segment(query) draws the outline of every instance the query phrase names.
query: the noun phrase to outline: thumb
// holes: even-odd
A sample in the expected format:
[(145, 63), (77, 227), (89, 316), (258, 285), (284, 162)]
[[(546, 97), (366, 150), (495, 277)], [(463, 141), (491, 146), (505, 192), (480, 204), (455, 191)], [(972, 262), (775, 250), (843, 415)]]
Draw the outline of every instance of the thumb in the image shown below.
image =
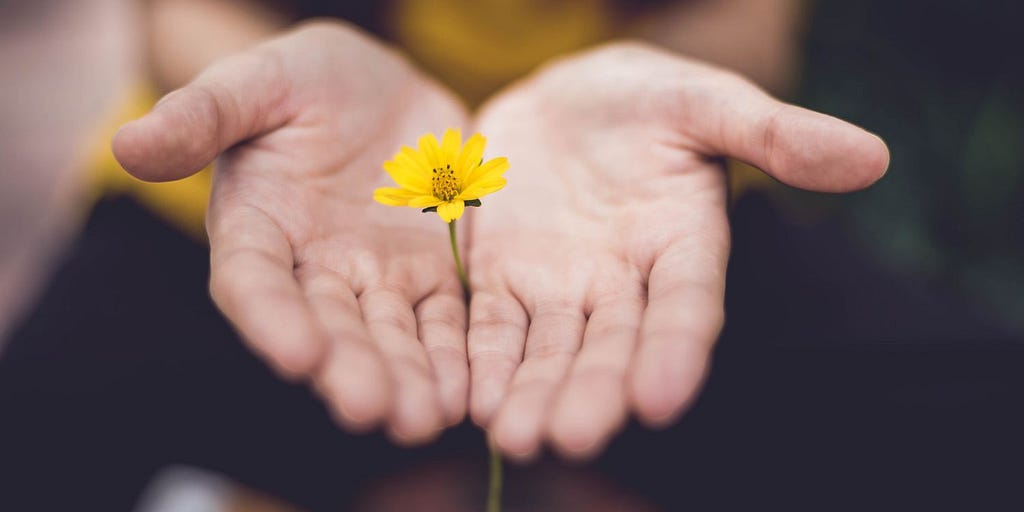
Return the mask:
[(737, 158), (753, 165), (786, 184), (804, 189), (823, 192), (847, 192), (868, 187), (884, 174), (889, 164), (889, 152), (882, 139), (858, 127), (837, 118), (778, 101), (748, 81), (730, 73), (720, 72), (713, 85), (685, 98), (687, 133), (710, 154)]
[(132, 175), (145, 181), (167, 181), (185, 178), (204, 168), (226, 149), (242, 141), (272, 130), (284, 124), (290, 117), (285, 106), (288, 88), (281, 58), (270, 48), (265, 47), (216, 62), (189, 84), (165, 96), (148, 115), (123, 125), (113, 137), (112, 148), (115, 158)]

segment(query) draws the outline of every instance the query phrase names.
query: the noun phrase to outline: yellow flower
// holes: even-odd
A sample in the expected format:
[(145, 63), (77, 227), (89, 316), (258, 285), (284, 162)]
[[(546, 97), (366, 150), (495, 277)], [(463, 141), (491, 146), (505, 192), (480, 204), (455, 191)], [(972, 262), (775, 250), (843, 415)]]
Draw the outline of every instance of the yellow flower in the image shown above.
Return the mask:
[(439, 146), (435, 135), (429, 133), (419, 138), (417, 150), (405, 145), (391, 160), (384, 163), (383, 167), (399, 187), (389, 187), (379, 188), (374, 191), (374, 200), (386, 205), (421, 208), (425, 211), (436, 211), (445, 222), (449, 223), (460, 218), (466, 206), (479, 206), (481, 197), (499, 190), (505, 186), (506, 181), (503, 175), (510, 165), (504, 156), (483, 162), (482, 158), (486, 142), (485, 138), (479, 134), (472, 135), (463, 146), (460, 131), (456, 129), (447, 129)]

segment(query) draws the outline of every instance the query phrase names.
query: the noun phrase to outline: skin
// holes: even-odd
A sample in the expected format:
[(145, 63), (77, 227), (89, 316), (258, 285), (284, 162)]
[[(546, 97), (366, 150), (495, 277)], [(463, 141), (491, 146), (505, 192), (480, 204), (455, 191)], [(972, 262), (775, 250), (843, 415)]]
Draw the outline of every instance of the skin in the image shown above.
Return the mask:
[[(108, 103), (129, 94), (123, 89), (143, 76), (164, 91), (181, 87), (219, 58), (242, 51), (288, 28), (295, 14), (276, 9), (283, 3), (246, 0), (90, 0), (82, 2), (36, 2), (35, 6), (12, 10), (0, 22), (24, 28), (27, 21), (43, 21), (43, 25), (30, 30), (10, 30), (0, 37), (0, 68), (22, 70), (12, 76), (14, 87), (28, 91), (26, 98), (46, 100), (9, 103), (0, 123), (15, 128), (27, 137), (10, 138), (0, 153), (5, 168), (23, 169), (3, 176), (0, 197), (6, 218), (28, 219), (11, 225), (0, 238), (0, 313), (0, 351), (4, 333), (42, 285), (50, 260), (76, 226), (84, 198), (80, 165), (74, 165), (83, 134), (90, 135), (116, 106)], [(791, 81), (795, 53), (799, 2), (795, 0), (718, 0), (711, 2), (669, 3), (639, 12), (630, 10), (621, 28), (625, 35), (651, 40), (674, 51), (738, 69), (775, 93)], [(79, 97), (106, 98), (102, 101), (78, 101)], [(66, 44), (83, 37), (86, 44)], [(40, 51), (60, 54), (40, 56)], [(76, 79), (65, 80), (70, 72)]]
[(310, 380), (342, 425), (359, 432), (382, 424), (399, 443), (429, 441), (446, 425), (459, 422), (465, 415), (468, 379), (465, 350), (466, 310), (448, 246), (446, 226), (435, 217), (373, 203), (372, 189), (390, 184), (379, 164), (420, 133), (468, 124), (461, 104), (394, 53), (353, 28), (337, 23), (319, 22), (303, 26), (244, 53), (218, 61), (189, 84), (165, 97), (150, 114), (123, 127), (113, 139), (114, 154), (129, 172), (143, 180), (166, 181), (190, 175), (219, 156), (207, 220), (211, 249), (211, 295), (250, 346), (286, 377)]
[(785, 183), (810, 190), (842, 192), (860, 189), (880, 178), (888, 164), (888, 150), (879, 138), (838, 119), (778, 102), (740, 76), (637, 43), (612, 44), (555, 62), (491, 101), (479, 114), (477, 128), (491, 138), (490, 154), (507, 155), (512, 163), (506, 188), (473, 213), (469, 261), (473, 290), (468, 341), (471, 372), (471, 415), (476, 422), (487, 427), (500, 450), (519, 460), (534, 457), (545, 440), (567, 457), (589, 457), (599, 452), (632, 412), (650, 426), (671, 424), (695, 395), (708, 369), (710, 352), (722, 326), (725, 279), (729, 247), (723, 155), (750, 162)]
[(286, 376), (310, 380), (343, 425), (357, 431), (381, 425), (400, 443), (425, 442), (470, 411), (505, 453), (521, 459), (535, 455), (545, 441), (567, 456), (588, 457), (599, 451), (631, 412), (653, 426), (671, 423), (696, 393), (721, 324), (729, 236), (721, 155), (749, 161), (792, 186), (839, 193), (867, 186), (883, 174), (889, 155), (880, 139), (840, 120), (779, 103), (739, 76), (635, 43), (615, 44), (563, 59), (504, 92), (481, 110), (474, 127), (490, 137), (486, 157), (510, 157), (509, 185), (465, 217), (463, 238), (473, 290), (468, 322), (443, 224), (434, 216), (372, 203), (372, 189), (390, 184), (379, 164), (424, 132), (470, 125), (460, 103), (394, 53), (347, 25), (321, 22), (301, 27), (242, 54), (215, 63), (187, 86), (168, 95), (150, 114), (123, 127), (112, 143), (116, 158), (135, 176), (155, 182), (188, 176), (219, 156), (207, 221), (211, 247), (211, 295), (255, 351)]
[(0, 63), (3, 98), (0, 102), (0, 202), (0, 355), (22, 316), (34, 307), (67, 244), (73, 239), (85, 209), (89, 189), (82, 158), (94, 149), (96, 131), (101, 121), (127, 92), (125, 85), (136, 71), (138, 34), (125, 28), (132, 23), (133, 6), (126, 0), (86, 0), (75, 2), (3, 2), (0, 6)]
[(730, 69), (741, 71), (743, 75), (774, 94), (785, 96), (793, 91), (799, 72), (802, 43), (801, 38), (806, 20), (804, 14), (813, 3), (805, 0), (715, 0), (701, 1), (659, 2), (637, 13), (628, 21), (625, 33), (632, 37), (652, 42), (677, 54), (686, 55)]

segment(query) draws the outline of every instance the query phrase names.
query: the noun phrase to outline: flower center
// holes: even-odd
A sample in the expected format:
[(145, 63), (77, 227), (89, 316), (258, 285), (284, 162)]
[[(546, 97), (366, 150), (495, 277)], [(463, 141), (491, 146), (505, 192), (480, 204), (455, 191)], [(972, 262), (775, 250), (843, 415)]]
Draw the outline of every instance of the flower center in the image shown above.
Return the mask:
[(444, 168), (436, 168), (432, 170), (433, 174), (432, 181), (433, 195), (437, 198), (446, 201), (451, 201), (459, 192), (458, 183), (451, 165), (447, 164)]

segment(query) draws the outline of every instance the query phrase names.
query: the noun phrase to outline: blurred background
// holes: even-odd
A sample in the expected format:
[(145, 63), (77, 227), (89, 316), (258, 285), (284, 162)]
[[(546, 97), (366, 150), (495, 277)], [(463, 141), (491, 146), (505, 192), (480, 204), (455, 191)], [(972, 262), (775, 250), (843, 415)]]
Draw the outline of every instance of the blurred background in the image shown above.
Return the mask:
[(1024, 62), (1020, 29), (1024, 4), (1007, 0), (643, 0), (393, 0), (388, 2), (195, 0), (0, 0), (0, 510), (228, 511), (233, 510), (481, 510), (487, 453), (480, 432), (463, 424), (426, 449), (399, 450), (378, 435), (350, 436), (332, 425), (324, 408), (306, 388), (281, 383), (238, 341), (207, 296), (208, 261), (202, 221), (210, 173), (174, 184), (139, 184), (118, 167), (108, 150), (116, 126), (146, 112), (162, 93), (182, 85), (215, 58), (243, 48), (306, 17), (329, 16), (348, 20), (399, 46), (473, 106), (553, 56), (621, 37), (639, 38), (740, 71), (779, 97), (859, 124), (888, 141), (892, 155), (890, 170), (873, 188), (850, 195), (832, 196), (789, 190), (741, 163), (729, 162), (734, 242), (727, 287), (727, 321), (705, 391), (682, 422), (658, 433), (632, 425), (591, 465), (567, 465), (553, 459), (510, 471), (507, 510), (705, 510), (743, 506), (834, 509), (862, 503), (876, 509), (1022, 509), (1024, 498), (1013, 492), (1023, 476), (1024, 322)]

